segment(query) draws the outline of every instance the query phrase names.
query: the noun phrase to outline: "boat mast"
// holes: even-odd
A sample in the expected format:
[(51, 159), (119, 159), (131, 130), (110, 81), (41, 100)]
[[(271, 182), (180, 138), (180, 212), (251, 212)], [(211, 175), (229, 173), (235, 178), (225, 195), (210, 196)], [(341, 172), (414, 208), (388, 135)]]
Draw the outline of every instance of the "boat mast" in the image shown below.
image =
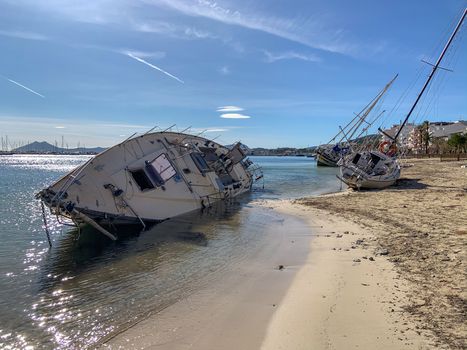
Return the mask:
[[(359, 113), (355, 113), (355, 117), (346, 125), (342, 128), (343, 127), (340, 127), (340, 131), (326, 144), (330, 144), (334, 142), (338, 136), (344, 133), (344, 134), (337, 143), (341, 143), (346, 137), (345, 132), (346, 129), (350, 126), (349, 132), (351, 132), (357, 123), (358, 123), (357, 119), (359, 119), (361, 115), (370, 105), (377, 97), (376, 97), (368, 103)], [(352, 125), (356, 120), (357, 122), (353, 125), (351, 127), (351, 123)]]
[[(361, 112), (357, 114), (356, 115), (348, 124), (343, 127), (345, 128), (340, 128), (340, 131), (327, 143), (329, 144), (333, 143), (334, 140), (341, 134), (353, 123), (360, 117)], [(338, 143), (340, 143), (345, 136), (344, 137), (340, 139)]]
[[(354, 135), (360, 127), (365, 121), (367, 117), (373, 109), (378, 103), (379, 101), (397, 78), (399, 74), (396, 74), (392, 80), (388, 83), (386, 85), (378, 94), (373, 101), (369, 107), (364, 111), (363, 116), (360, 117), (360, 121), (357, 123), (355, 125), (350, 131), (352, 131), (352, 132), (348, 138), (351, 141)], [(368, 121), (367, 124), (369, 124)]]
[[(344, 139), (347, 139), (347, 134), (353, 133), (356, 126), (357, 126), (361, 125), (361, 121), (362, 119), (361, 115), (367, 111), (369, 107), (375, 100), (379, 99), (381, 92), (378, 95), (372, 99), (360, 112), (355, 114), (355, 117), (342, 128), (343, 127), (340, 127), (340, 131), (326, 144), (330, 144), (332, 143), (336, 140), (339, 135), (343, 134), (343, 136), (338, 140), (337, 144), (341, 143)], [(348, 132), (346, 132), (347, 127), (348, 128), (349, 128)], [(389, 85), (393, 82), (391, 80), (391, 82)]]
[(438, 68), (444, 56), (455, 36), (462, 24), (466, 16), (467, 12), (467, 7), (463, 13), (459, 21), (449, 39), (433, 68), (424, 85), (413, 105), (410, 110), (393, 139), (393, 142), (396, 142), (397, 139), (408, 120), (414, 110), (420, 99)]

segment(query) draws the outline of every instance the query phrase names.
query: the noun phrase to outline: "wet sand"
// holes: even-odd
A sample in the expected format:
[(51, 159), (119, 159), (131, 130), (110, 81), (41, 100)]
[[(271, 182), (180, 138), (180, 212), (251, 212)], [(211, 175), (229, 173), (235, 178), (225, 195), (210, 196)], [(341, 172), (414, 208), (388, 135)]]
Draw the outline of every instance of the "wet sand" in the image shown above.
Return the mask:
[(315, 233), (310, 248), (310, 254), (305, 265), (297, 275), (269, 325), (267, 335), (262, 345), (263, 350), (290, 349), (425, 349), (425, 341), (421, 336), (408, 330), (408, 323), (401, 318), (402, 308), (397, 302), (407, 288), (405, 282), (400, 278), (390, 262), (374, 251), (375, 242), (373, 232), (364, 228), (357, 224), (325, 212), (301, 205), (285, 201), (275, 204), (280, 211), (294, 214), (307, 220), (310, 227)]
[(268, 323), (291, 283), (296, 273), (307, 259), (311, 234), (305, 223), (293, 217), (271, 211), (271, 227), (266, 240), (253, 252), (240, 261), (236, 262), (224, 271), (223, 275), (191, 293), (189, 297), (182, 299), (165, 309), (106, 341), (103, 348), (120, 349), (210, 349), (214, 350), (225, 349), (257, 349), (261, 346)]
[(348, 192), (293, 201), (260, 201), (254, 204), (282, 214), (284, 221), (278, 221), (271, 237), (256, 254), (229, 268), (222, 277), (108, 341), (104, 346), (112, 348), (208, 349), (465, 349), (467, 332), (466, 319), (466, 262), (465, 247), (467, 230), (466, 169), (460, 169), (460, 162), (442, 163), (436, 160), (414, 161), (412, 166), (403, 169), (402, 179), (397, 186), (378, 192)]

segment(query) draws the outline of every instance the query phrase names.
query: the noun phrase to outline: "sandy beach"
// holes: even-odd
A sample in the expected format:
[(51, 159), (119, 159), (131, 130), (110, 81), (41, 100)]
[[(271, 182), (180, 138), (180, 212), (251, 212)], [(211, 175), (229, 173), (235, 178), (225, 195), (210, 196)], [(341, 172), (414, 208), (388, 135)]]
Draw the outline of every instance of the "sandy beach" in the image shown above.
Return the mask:
[(387, 259), (392, 265), (397, 278), (405, 287), (401, 294), (401, 283), (395, 283), (389, 287), (394, 296), (392, 303), (400, 309), (400, 321), (407, 324), (398, 336), (404, 339), (408, 331), (422, 334), (426, 345), (435, 348), (465, 349), (467, 345), (467, 311), (466, 307), (467, 279), (466, 239), (467, 235), (467, 169), (460, 166), (466, 162), (441, 162), (435, 160), (410, 160), (405, 162), (401, 179), (397, 185), (380, 192), (347, 192), (343, 194), (304, 199), (296, 202), (310, 209), (310, 215), (316, 211), (329, 213), (356, 223), (361, 227), (370, 232), (368, 249), (376, 254), (383, 255), (379, 260)]
[(104, 348), (192, 349), (461, 349), (466, 347), (467, 334), (465, 301), (467, 288), (465, 242), (467, 232), (466, 169), (460, 167), (460, 162), (441, 163), (437, 160), (413, 160), (403, 171), (402, 178), (396, 186), (379, 192), (349, 192), (291, 201), (261, 201), (254, 204), (278, 214), (277, 230), (269, 242), (252, 257), (231, 267), (222, 277), (167, 308), (106, 341)]

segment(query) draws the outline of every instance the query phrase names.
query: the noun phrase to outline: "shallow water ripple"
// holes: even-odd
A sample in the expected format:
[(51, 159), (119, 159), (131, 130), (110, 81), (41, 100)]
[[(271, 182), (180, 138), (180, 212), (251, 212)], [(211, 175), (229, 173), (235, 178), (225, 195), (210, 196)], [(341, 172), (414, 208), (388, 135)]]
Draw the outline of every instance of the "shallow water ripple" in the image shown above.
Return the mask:
[(90, 228), (78, 230), (60, 224), (49, 212), (47, 217), (54, 247), (49, 249), (43, 226), (40, 204), (34, 198), (34, 194), (89, 158), (85, 156), (26, 156), (0, 156), (0, 284), (0, 348), (39, 348), (80, 349), (94, 346), (107, 336), (182, 298), (225, 271), (229, 265), (248, 257), (268, 234), (269, 225), (276, 225), (281, 220), (273, 212), (246, 204), (252, 199), (294, 197), (337, 188), (334, 175), (330, 170), (317, 170), (312, 160), (257, 157), (265, 172), (265, 190), (260, 183), (252, 194), (241, 198), (228, 207), (218, 206), (205, 213), (194, 213), (168, 221), (140, 234), (138, 228), (119, 230), (119, 241), (112, 242)]

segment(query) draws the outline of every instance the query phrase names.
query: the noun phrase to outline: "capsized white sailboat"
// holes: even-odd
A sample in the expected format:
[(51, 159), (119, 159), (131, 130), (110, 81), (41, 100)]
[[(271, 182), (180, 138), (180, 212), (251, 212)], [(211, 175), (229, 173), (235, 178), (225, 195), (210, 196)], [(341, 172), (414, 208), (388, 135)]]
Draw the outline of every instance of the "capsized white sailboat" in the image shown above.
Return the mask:
[(262, 177), (261, 169), (253, 164), (246, 156), (246, 148), (240, 142), (228, 148), (213, 141), (199, 136), (168, 131), (149, 133), (129, 139), (104, 151), (38, 193), (36, 197), (56, 215), (70, 219), (77, 225), (88, 223), (112, 239), (117, 238), (101, 225), (114, 224), (139, 223), (144, 227), (149, 223), (156, 223), (192, 211), (208, 207), (213, 203), (235, 197), (250, 190), (254, 181)]
[(354, 137), (362, 136), (360, 135), (363, 133), (357, 134), (365, 123), (369, 125), (376, 121), (379, 116), (373, 119), (371, 123), (367, 120), (369, 115), (394, 82), (398, 75), (396, 75), (373, 99), (368, 105), (347, 124), (344, 128), (340, 128), (340, 132), (333, 137), (327, 144), (318, 146), (316, 153), (317, 165), (320, 166), (337, 167), (339, 160), (352, 152), (352, 141)]
[(394, 159), (379, 151), (365, 151), (361, 152), (354, 152), (349, 156), (344, 158), (339, 162), (340, 170), (340, 174), (339, 178), (351, 188), (360, 189), (379, 189), (387, 187), (395, 183), (395, 182), (400, 176), (400, 166)]
[[(356, 151), (341, 159), (338, 164), (340, 167), (340, 174), (339, 178), (351, 188), (360, 189), (379, 189), (387, 187), (395, 183), (400, 177), (401, 170), (397, 158), (397, 141), (401, 132), (433, 77), (451, 43), (466, 17), (467, 9), (465, 9), (461, 17), (439, 57), (424, 85), (398, 131), (394, 137), (385, 134), (391, 141), (382, 142), (379, 146), (378, 151)], [(380, 133), (383, 130), (379, 129)]]

